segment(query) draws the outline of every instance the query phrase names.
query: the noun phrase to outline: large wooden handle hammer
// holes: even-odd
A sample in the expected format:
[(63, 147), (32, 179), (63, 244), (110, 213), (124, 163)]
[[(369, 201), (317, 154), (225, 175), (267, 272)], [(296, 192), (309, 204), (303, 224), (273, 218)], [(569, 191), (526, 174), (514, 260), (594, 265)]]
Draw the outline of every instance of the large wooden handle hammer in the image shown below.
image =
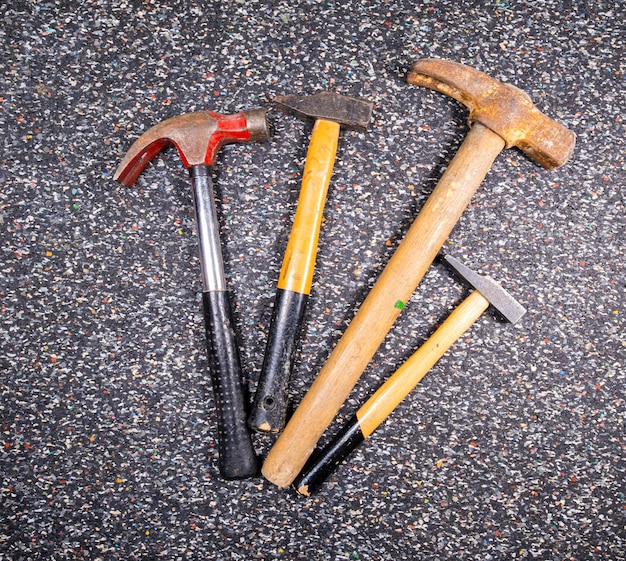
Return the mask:
[(240, 479), (255, 476), (258, 472), (258, 463), (246, 422), (246, 406), (242, 372), (233, 319), (225, 280), (217, 216), (210, 170), (221, 145), (236, 142), (258, 142), (268, 140), (269, 136), (264, 110), (255, 109), (227, 116), (210, 111), (193, 112), (170, 118), (150, 128), (135, 141), (118, 167), (113, 179), (130, 186), (154, 157), (166, 147), (176, 146), (184, 166), (188, 169), (192, 181), (201, 269), (204, 313), (211, 376), (217, 412), (219, 451), (219, 471), (225, 479)]
[(475, 289), (448, 317), (419, 349), (369, 398), (343, 427), (335, 438), (312, 457), (294, 483), (295, 490), (302, 495), (308, 495), (315, 491), (320, 485), (344, 459), (377, 429), (456, 341), (475, 323), (490, 304), (508, 321), (515, 324), (522, 318), (526, 311), (507, 291), (489, 277), (481, 276), (453, 257), (447, 255), (442, 258)]
[(425, 86), (449, 95), (465, 104), (470, 110), (470, 131), (427, 201), (328, 359), (268, 455), (262, 468), (263, 476), (280, 487), (289, 486), (307, 461), (319, 439), (342, 405), (440, 249), (499, 153), (506, 147), (516, 146), (544, 167), (557, 169), (571, 157), (575, 142), (575, 134), (543, 114), (533, 105), (528, 95), (515, 87), (503, 83), (465, 65), (443, 60), (426, 59), (413, 63), (407, 78), (410, 84)]

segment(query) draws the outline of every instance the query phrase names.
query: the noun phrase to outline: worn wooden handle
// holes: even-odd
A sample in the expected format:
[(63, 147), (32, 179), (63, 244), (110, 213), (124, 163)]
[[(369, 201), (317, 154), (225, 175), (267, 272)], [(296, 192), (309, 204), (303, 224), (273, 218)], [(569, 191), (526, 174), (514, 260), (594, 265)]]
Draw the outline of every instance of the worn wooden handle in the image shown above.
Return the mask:
[(364, 438), (368, 438), (374, 431), (392, 412), (454, 343), (471, 327), (489, 306), (489, 302), (479, 291), (473, 291), (451, 314), (427, 341), (391, 376), (357, 412), (356, 416), (359, 422)]
[(265, 460), (262, 472), (267, 479), (280, 487), (289, 487), (313, 451), (318, 440), (337, 413), (440, 249), (504, 145), (504, 140), (480, 124), (474, 124), (446, 171), (350, 324)]

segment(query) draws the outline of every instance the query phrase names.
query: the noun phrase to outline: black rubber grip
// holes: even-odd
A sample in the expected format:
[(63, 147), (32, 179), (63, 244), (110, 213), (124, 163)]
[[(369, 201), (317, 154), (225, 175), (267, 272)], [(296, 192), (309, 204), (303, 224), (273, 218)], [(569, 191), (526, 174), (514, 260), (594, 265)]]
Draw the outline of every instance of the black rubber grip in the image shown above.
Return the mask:
[(288, 290), (278, 289), (276, 295), (272, 316), (269, 335), (258, 385), (248, 423), (252, 429), (265, 432), (277, 432), (283, 429), (285, 425), (288, 404), (287, 395), (287, 389), (292, 370), (296, 352), (299, 334), (303, 320), (309, 295)]
[(253, 446), (249, 429), (246, 422), (246, 400), (239, 354), (227, 291), (210, 291), (203, 293), (203, 301), (206, 332), (209, 354), (209, 363), (217, 412), (219, 455), (219, 470), (224, 479), (242, 479), (256, 476), (259, 470), (258, 460)]
[(316, 491), (340, 463), (346, 459), (352, 451), (356, 449), (365, 439), (356, 416), (353, 416), (344, 426), (336, 437), (321, 450), (314, 454), (294, 481), (293, 485), (298, 493), (307, 496)]

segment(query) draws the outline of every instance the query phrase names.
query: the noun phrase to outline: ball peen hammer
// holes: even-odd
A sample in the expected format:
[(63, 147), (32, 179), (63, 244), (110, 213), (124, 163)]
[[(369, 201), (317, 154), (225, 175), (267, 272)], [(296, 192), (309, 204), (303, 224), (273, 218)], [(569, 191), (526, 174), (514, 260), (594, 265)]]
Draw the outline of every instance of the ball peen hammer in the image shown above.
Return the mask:
[(309, 144), (299, 197), (294, 219), (279, 276), (268, 338), (260, 378), (248, 420), (250, 428), (265, 432), (277, 432), (284, 428), (288, 404), (287, 388), (294, 362), (298, 338), (311, 288), (323, 210), (337, 151), (340, 126), (363, 131), (367, 128), (373, 109), (373, 103), (360, 99), (323, 91), (311, 96), (288, 95), (275, 98), (277, 105), (288, 112), (315, 121)]
[(413, 64), (407, 77), (409, 84), (424, 86), (449, 95), (465, 104), (469, 109), (470, 130), (458, 151), (359, 309), (266, 458), (261, 472), (267, 479), (280, 487), (289, 486), (305, 464), (317, 442), (340, 408), (420, 281), (491, 167), (496, 157), (503, 149), (516, 146), (541, 165), (550, 169), (563, 165), (571, 156), (575, 143), (574, 133), (540, 112), (524, 92), (465, 65), (445, 60), (423, 59)]
[(246, 422), (246, 406), (240, 358), (224, 273), (217, 215), (210, 169), (221, 146), (235, 142), (261, 142), (269, 139), (264, 109), (254, 109), (227, 116), (210, 111), (192, 112), (168, 119), (150, 128), (134, 142), (116, 171), (114, 179), (125, 185), (132, 185), (149, 162), (163, 149), (170, 146), (176, 147), (184, 165), (188, 170), (192, 181), (201, 268), (204, 315), (210, 368), (218, 419), (219, 465), (220, 474), (227, 479), (243, 479), (258, 474), (258, 463)]
[(475, 289), (450, 315), (425, 343), (382, 385), (346, 423), (335, 438), (313, 456), (295, 480), (294, 487), (299, 494), (308, 495), (315, 491), (344, 459), (376, 430), (446, 352), (480, 317), (491, 304), (507, 321), (515, 324), (522, 318), (526, 311), (507, 291), (489, 277), (481, 276), (453, 257), (447, 255), (442, 258), (450, 266)]

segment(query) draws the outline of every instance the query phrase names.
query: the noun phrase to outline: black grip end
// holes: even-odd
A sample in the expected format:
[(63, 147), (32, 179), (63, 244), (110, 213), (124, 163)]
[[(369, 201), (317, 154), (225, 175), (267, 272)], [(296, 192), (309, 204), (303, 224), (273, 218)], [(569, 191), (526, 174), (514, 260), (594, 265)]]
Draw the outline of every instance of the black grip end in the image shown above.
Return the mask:
[(346, 424), (332, 441), (321, 450), (314, 454), (294, 481), (293, 486), (299, 494), (307, 496), (315, 492), (341, 462), (345, 460), (365, 439), (356, 416), (353, 416)]
[(298, 338), (304, 316), (308, 298), (307, 294), (286, 290), (278, 289), (273, 310), (269, 335), (258, 385), (251, 411), (248, 420), (249, 427), (255, 430), (265, 432), (278, 432), (284, 428), (287, 414), (288, 401), (287, 396), (287, 390), (297, 348)]
[(210, 370), (217, 412), (219, 452), (219, 468), (221, 476), (227, 479), (243, 479), (256, 476), (259, 472), (259, 463), (252, 442), (251, 437), (246, 421), (246, 400), (239, 354), (228, 295), (225, 291), (203, 292), (203, 301), (207, 340), (209, 351)]

